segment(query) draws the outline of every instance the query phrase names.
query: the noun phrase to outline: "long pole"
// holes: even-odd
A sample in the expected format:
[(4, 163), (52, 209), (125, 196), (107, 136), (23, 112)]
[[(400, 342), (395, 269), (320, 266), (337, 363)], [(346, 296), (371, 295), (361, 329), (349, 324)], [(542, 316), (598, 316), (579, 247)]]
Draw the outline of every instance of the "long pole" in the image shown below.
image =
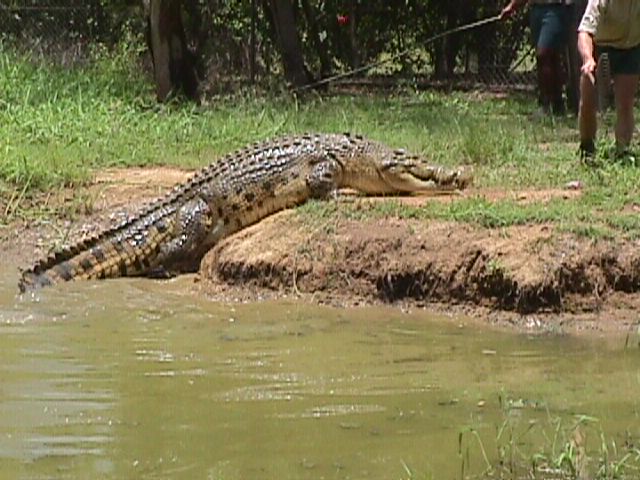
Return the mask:
[[(382, 60), (365, 65), (340, 74), (335, 75), (294, 89), (294, 91), (301, 91), (313, 88), (344, 78), (363, 72), (401, 57), (409, 53), (412, 49), (406, 49)], [(495, 15), (495, 16), (487, 18), (467, 24), (453, 28), (437, 34), (424, 41), (423, 45), (433, 42), (437, 40), (455, 33), (472, 29), (498, 21), (501, 15)]]

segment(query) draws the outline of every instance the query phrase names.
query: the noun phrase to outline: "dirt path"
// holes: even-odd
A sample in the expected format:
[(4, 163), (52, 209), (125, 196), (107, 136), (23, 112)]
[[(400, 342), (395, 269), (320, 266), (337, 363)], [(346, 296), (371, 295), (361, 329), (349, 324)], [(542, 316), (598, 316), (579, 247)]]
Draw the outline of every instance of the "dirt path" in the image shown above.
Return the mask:
[[(493, 323), (506, 324), (525, 330), (557, 330), (617, 332), (628, 331), (637, 324), (640, 299), (640, 255), (636, 244), (591, 241), (556, 231), (553, 225), (533, 225), (491, 230), (458, 223), (393, 219), (309, 221), (294, 211), (285, 211), (271, 217), (220, 243), (204, 258), (196, 288), (200, 293), (216, 298), (248, 300), (269, 296), (297, 296), (310, 301), (343, 305), (394, 303), (406, 308), (426, 308), (471, 315)], [(17, 265), (27, 265), (53, 245), (83, 236), (120, 221), (129, 213), (187, 177), (188, 173), (176, 168), (104, 170), (89, 188), (76, 192), (66, 191), (39, 201), (53, 205), (72, 205), (73, 220), (37, 221), (16, 220), (0, 231), (0, 245), (6, 260)], [(580, 195), (580, 190), (523, 191), (513, 192), (472, 190), (469, 194), (483, 196), (490, 200), (509, 198), (524, 202)], [(455, 197), (408, 197), (401, 200), (416, 205), (431, 201), (456, 201)], [(361, 199), (366, 204), (377, 199)]]

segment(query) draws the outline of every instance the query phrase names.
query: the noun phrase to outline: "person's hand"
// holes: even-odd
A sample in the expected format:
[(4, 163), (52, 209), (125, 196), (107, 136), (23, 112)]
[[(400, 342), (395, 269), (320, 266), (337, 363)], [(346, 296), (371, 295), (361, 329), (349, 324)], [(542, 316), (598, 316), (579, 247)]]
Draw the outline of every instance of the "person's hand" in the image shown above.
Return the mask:
[(499, 19), (502, 20), (509, 18), (514, 15), (516, 11), (516, 7), (515, 3), (512, 1), (504, 7), (499, 16)]
[(581, 74), (587, 76), (592, 83), (595, 83), (596, 62), (594, 58), (592, 57), (584, 59), (583, 63), (581, 67)]

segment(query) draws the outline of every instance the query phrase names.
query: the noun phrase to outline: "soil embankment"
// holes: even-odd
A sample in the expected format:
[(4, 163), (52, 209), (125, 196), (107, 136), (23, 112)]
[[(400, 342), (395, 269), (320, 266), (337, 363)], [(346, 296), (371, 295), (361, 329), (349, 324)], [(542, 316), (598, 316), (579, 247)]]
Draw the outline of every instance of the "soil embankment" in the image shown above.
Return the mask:
[(205, 257), (201, 269), (202, 288), (213, 295), (230, 286), (241, 287), (247, 292), (274, 291), (283, 294), (305, 294), (318, 301), (342, 304), (379, 302), (460, 310), (501, 322), (511, 322), (520, 327), (558, 327), (569, 322), (578, 328), (625, 329), (638, 320), (634, 312), (640, 298), (640, 254), (635, 245), (591, 241), (556, 232), (552, 225), (535, 225), (493, 230), (455, 223), (389, 219), (338, 222), (329, 228), (309, 228), (295, 212), (287, 211), (271, 217), (222, 242)]
[[(294, 211), (285, 211), (270, 217), (221, 242), (203, 260), (196, 290), (211, 297), (250, 299), (265, 296), (295, 295), (313, 301), (346, 305), (369, 303), (396, 303), (409, 308), (423, 307), (467, 313), (501, 323), (509, 323), (521, 328), (564, 328), (621, 331), (636, 323), (640, 297), (640, 253), (635, 243), (594, 241), (558, 231), (553, 225), (530, 225), (497, 229), (486, 229), (460, 223), (378, 218), (354, 221), (339, 219), (310, 221)], [(119, 221), (125, 215), (114, 212), (131, 211), (186, 177), (186, 172), (170, 169), (105, 171), (86, 192), (87, 209), (77, 208), (74, 221), (40, 222), (13, 221), (2, 233), (2, 248), (17, 264), (26, 265), (34, 260), (30, 253), (41, 254), (65, 232), (69, 238), (82, 236)], [(497, 200), (507, 194), (524, 201), (580, 194), (573, 191), (525, 192), (508, 193), (475, 191), (471, 193)], [(50, 203), (77, 202), (78, 196), (63, 192), (60, 198), (48, 198)], [(434, 200), (413, 197), (405, 200), (414, 203)], [(356, 200), (369, 203), (376, 199)]]

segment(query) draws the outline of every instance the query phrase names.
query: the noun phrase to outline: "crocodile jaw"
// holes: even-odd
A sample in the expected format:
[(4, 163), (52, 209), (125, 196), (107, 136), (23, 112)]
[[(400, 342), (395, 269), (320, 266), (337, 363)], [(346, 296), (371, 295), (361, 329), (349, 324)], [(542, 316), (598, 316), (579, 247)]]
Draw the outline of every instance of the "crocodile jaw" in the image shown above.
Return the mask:
[(388, 186), (395, 192), (413, 193), (430, 192), (446, 192), (464, 189), (471, 183), (472, 175), (468, 169), (461, 168), (449, 169), (417, 164), (398, 165), (395, 168), (380, 172), (381, 177)]

